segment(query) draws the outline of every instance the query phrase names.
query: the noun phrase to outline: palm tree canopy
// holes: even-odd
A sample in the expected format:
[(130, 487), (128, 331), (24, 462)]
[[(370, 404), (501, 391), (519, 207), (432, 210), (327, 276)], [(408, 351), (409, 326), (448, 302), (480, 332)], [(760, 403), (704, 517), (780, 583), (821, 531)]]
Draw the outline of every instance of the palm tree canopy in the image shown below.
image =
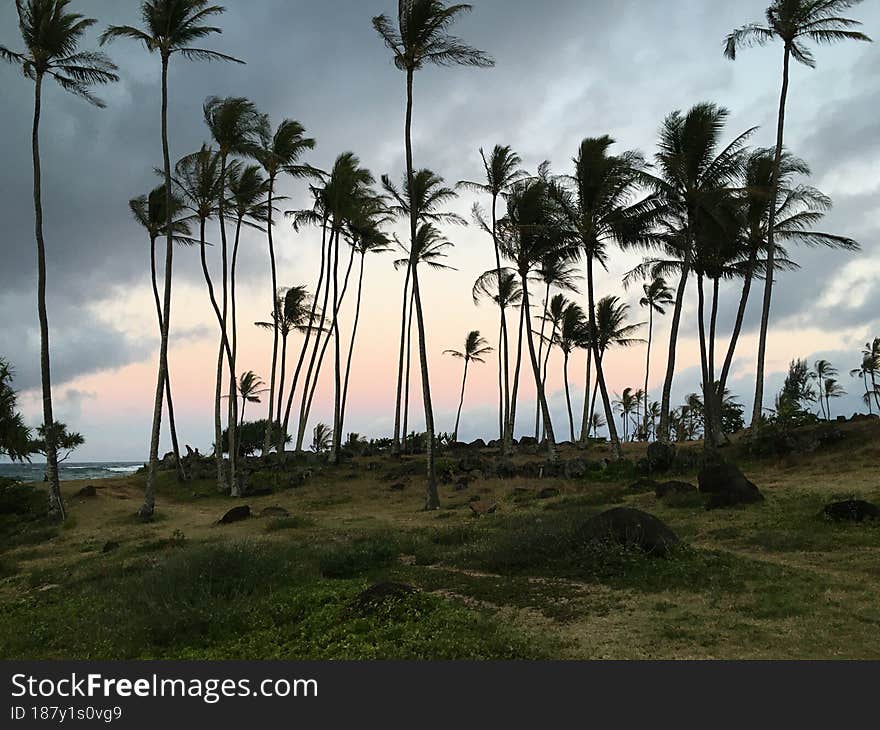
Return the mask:
[(421, 169), (413, 172), (411, 189), (405, 174), (400, 189), (393, 183), (388, 175), (382, 175), (381, 183), (393, 202), (389, 209), (395, 215), (401, 218), (408, 218), (414, 206), (418, 221), (435, 223), (444, 222), (464, 225), (465, 221), (455, 213), (439, 210), (457, 197), (457, 193), (451, 188), (444, 186), (444, 179), (429, 169)]
[(528, 176), (527, 172), (519, 167), (523, 160), (508, 146), (496, 145), (488, 157), (483, 149), (479, 150), (486, 175), (486, 181), (481, 183), (468, 181), (460, 181), (457, 186), (470, 190), (487, 193), (495, 197), (499, 196), (506, 192), (512, 185)]
[(142, 28), (125, 25), (109, 27), (102, 35), (100, 41), (102, 45), (117, 38), (128, 38), (141, 42), (149, 52), (159, 52), (165, 61), (173, 54), (179, 53), (189, 60), (244, 62), (231, 56), (210, 50), (194, 47), (193, 43), (213, 34), (222, 34), (221, 28), (204, 24), (210, 19), (225, 12), (225, 7), (210, 4), (207, 0), (144, 0), (141, 5)]
[(385, 14), (373, 18), (373, 26), (394, 55), (394, 62), (397, 68), (411, 73), (429, 64), (444, 66), (463, 65), (482, 67), (495, 66), (492, 58), (448, 33), (450, 27), (460, 15), (473, 10), (470, 4), (447, 5), (443, 0), (399, 0), (397, 28)]
[[(129, 207), (133, 217), (147, 232), (151, 240), (165, 235), (167, 223), (165, 184), (160, 184), (147, 195), (143, 195), (129, 201)], [(175, 240), (180, 243), (189, 244), (196, 242), (190, 237), (190, 221), (186, 218), (181, 218), (180, 214), (184, 209), (183, 201), (179, 194), (173, 194), (172, 199), (172, 230)]]
[(558, 326), (558, 332), (556, 336), (556, 343), (565, 354), (569, 354), (575, 349), (579, 348), (586, 349), (589, 345), (589, 323), (585, 314), (581, 307), (575, 303), (569, 303), (564, 310)]
[(186, 209), (191, 211), (200, 220), (204, 221), (211, 217), (217, 208), (221, 194), (222, 186), (219, 155), (210, 147), (203, 145), (199, 151), (181, 158), (176, 164), (173, 179), (173, 183)]
[(229, 196), (228, 205), (235, 213), (237, 218), (241, 221), (258, 228), (260, 223), (267, 221), (269, 216), (268, 198), (269, 180), (263, 176), (261, 167), (257, 165), (242, 166), (234, 165), (228, 172), (228, 179), (227, 183)]
[(36, 80), (46, 75), (55, 79), (63, 89), (78, 96), (99, 107), (105, 104), (91, 92), (91, 87), (118, 81), (117, 66), (103, 53), (92, 51), (79, 51), (79, 45), (85, 32), (98, 21), (68, 11), (70, 0), (15, 0), (20, 32), (26, 51), (21, 53), (0, 45), (0, 59), (17, 65), (27, 79)]
[(229, 97), (223, 98), (212, 96), (207, 98), (203, 106), (204, 119), (218, 148), (219, 153), (224, 157), (233, 154), (254, 157), (260, 153), (259, 134), (264, 124), (264, 118), (253, 103), (242, 97)]
[(472, 291), (473, 300), (475, 304), (484, 298), (489, 298), (497, 305), (507, 307), (514, 306), (520, 303), (522, 299), (521, 285), (516, 271), (510, 268), (503, 268), (499, 271), (493, 268), (480, 275), (475, 282)]
[[(312, 322), (312, 329), (317, 328), (315, 322), (322, 314), (317, 306), (313, 320), (311, 310), (312, 296), (305, 285), (297, 285), (286, 290), (282, 289), (278, 291), (277, 302), (278, 326), (282, 335), (287, 336), (294, 330), (304, 331), (308, 330), (310, 319)], [(275, 311), (270, 316), (271, 321), (262, 321), (253, 323), (258, 327), (270, 330), (274, 329)]]
[(665, 314), (665, 307), (671, 305), (675, 300), (673, 293), (662, 276), (652, 278), (650, 282), (642, 285), (644, 296), (640, 299), (639, 304), (641, 306), (657, 312), (661, 315)]
[(612, 346), (620, 346), (627, 347), (643, 341), (634, 336), (644, 323), (627, 324), (626, 321), (629, 315), (629, 305), (623, 302), (616, 296), (605, 296), (597, 302), (595, 315), (598, 346), (600, 354)]
[(798, 62), (810, 67), (816, 67), (815, 58), (805, 42), (810, 41), (820, 44), (828, 44), (845, 40), (871, 41), (870, 37), (855, 29), (862, 25), (858, 21), (840, 16), (841, 13), (858, 4), (863, 0), (774, 0), (765, 12), (766, 24), (752, 23), (738, 28), (728, 35), (724, 43), (724, 56), (735, 61), (738, 48), (764, 45), (775, 39), (780, 39)]
[(239, 381), (239, 394), (246, 402), (260, 403), (259, 395), (262, 387), (266, 384), (252, 371), (247, 371), (240, 376)]
[[(447, 257), (446, 249), (453, 247), (453, 244), (449, 241), (430, 223), (425, 223), (418, 228), (415, 241), (415, 261), (426, 265), (435, 270), (454, 270), (453, 268), (439, 261)], [(406, 257), (394, 261), (395, 270), (409, 265), (412, 259), (410, 248), (398, 241), (398, 248), (406, 253)]]
[(295, 120), (286, 119), (282, 121), (273, 134), (268, 116), (264, 114), (257, 128), (259, 144), (254, 156), (263, 167), (270, 179), (275, 179), (280, 172), (295, 177), (304, 177), (316, 174), (316, 170), (310, 166), (297, 164), (300, 158), (305, 151), (314, 149), (316, 143), (314, 139), (306, 137), (305, 129), (301, 123)]
[(469, 332), (465, 340), (464, 350), (462, 352), (455, 350), (447, 350), (443, 352), (456, 358), (463, 359), (467, 362), (476, 362), (483, 363), (485, 356), (494, 350), (481, 335), (479, 331), (476, 330)]

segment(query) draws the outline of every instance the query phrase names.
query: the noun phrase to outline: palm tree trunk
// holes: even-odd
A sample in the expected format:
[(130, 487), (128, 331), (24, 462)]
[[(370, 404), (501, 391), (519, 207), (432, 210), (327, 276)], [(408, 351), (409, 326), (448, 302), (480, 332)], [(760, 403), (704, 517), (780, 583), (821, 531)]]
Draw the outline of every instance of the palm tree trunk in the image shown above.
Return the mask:
[(218, 349), (215, 389), (214, 408), (215, 454), (218, 484), (218, 491), (224, 492), (229, 488), (223, 456), (222, 429), (222, 409), (221, 411), (224, 354), (224, 340), (225, 334), (221, 334), (220, 343)]
[(671, 324), (667, 366), (662, 393), (660, 420), (657, 438), (660, 442), (669, 442), (669, 423), (671, 391), (675, 368), (677, 341), (685, 292), (690, 271), (690, 256), (688, 255), (683, 262), (680, 281), (678, 286)]
[(505, 439), (506, 443), (505, 449), (507, 454), (511, 453), (512, 449), (512, 443), (515, 432), (516, 415), (518, 394), (518, 389), (520, 378), (522, 357), (523, 341), (523, 329), (525, 325), (526, 317), (526, 306), (524, 302), (520, 303), (520, 315), (517, 342), (517, 355), (514, 373), (510, 403), (510, 416)]
[[(278, 353), (280, 313), (278, 303), (277, 271), (274, 247), (273, 232), (273, 200), (275, 176), (270, 174), (268, 189), (268, 213), (267, 232), (272, 291), (273, 331), (273, 346), (271, 368), (267, 422), (262, 455), (268, 456), (271, 446), (273, 419), (275, 408), (276, 374)], [(284, 383), (284, 371), (282, 363), (281, 378), (278, 395), (278, 402), (276, 422), (280, 422), (281, 405)]]
[(705, 310), (704, 279), (702, 274), (697, 274), (698, 292), (698, 325), (700, 349), (704, 415), (704, 447), (709, 448), (717, 445), (714, 416), (715, 402), (713, 395), (713, 388), (710, 381), (707, 341), (705, 323)]
[[(542, 372), (542, 385), (546, 391), (549, 365), (549, 361), (552, 351), (553, 342), (555, 338), (556, 326), (554, 323), (550, 337), (547, 343), (547, 349), (544, 358)], [(542, 430), (542, 438), (543, 436), (543, 428)]]
[(649, 380), (653, 326), (653, 314), (654, 308), (650, 301), (648, 306), (649, 312), (649, 329), (647, 345), (645, 383), (643, 392), (645, 404), (644, 411), (644, 427), (646, 440), (648, 440), (648, 413), (650, 405), (649, 390)]
[(456, 419), (453, 434), (453, 441), (458, 441), (458, 433), (465, 392), (466, 381), (469, 362), (468, 358), (465, 356), (465, 361), (463, 375), (459, 406), (458, 407)]
[(602, 365), (602, 361), (598, 354), (597, 327), (595, 313), (595, 302), (593, 272), (593, 258), (592, 253), (588, 251), (587, 256), (588, 302), (590, 314), (591, 332), (594, 333), (592, 345), (596, 367), (596, 376), (603, 402), (610, 441), (616, 459), (621, 460), (623, 456), (620, 442), (617, 432), (611, 402), (609, 398)]
[[(506, 304), (499, 298), (500, 320), (499, 353), (499, 396), (500, 404), (499, 409), (500, 437), (503, 443), (505, 437), (506, 425), (508, 421), (510, 405), (509, 398), (510, 394), (509, 371), (509, 349), (507, 333), (506, 312)], [(500, 252), (497, 235), (497, 196), (493, 192), (492, 201), (492, 230), (493, 244), (496, 261), (496, 283), (500, 291), (502, 271)]]
[[(218, 204), (218, 215), (221, 239), (222, 285), (222, 316), (221, 359), (224, 348), (224, 342), (226, 342), (227, 355), (229, 370), (229, 384), (227, 425), (229, 464), (228, 473), (230, 493), (233, 497), (239, 496), (239, 491), (236, 472), (237, 391), (234, 357), (228, 343), (229, 295), (230, 273), (228, 258), (228, 245), (225, 221), (225, 209), (227, 166), (227, 155), (221, 154), (220, 193)], [(222, 365), (218, 370), (218, 379), (222, 377)]]
[(590, 402), (591, 380), (592, 356), (593, 352), (591, 347), (587, 347), (587, 359), (585, 377), (585, 383), (583, 409), (580, 439), (581, 445), (586, 445), (589, 437), (590, 427)]
[[(538, 351), (537, 355), (539, 366), (543, 359), (544, 334), (549, 302), (550, 288), (550, 284), (547, 282), (543, 308), (540, 335), (538, 346)], [(541, 440), (540, 425), (541, 406), (536, 397), (535, 414), (535, 440)]]
[[(274, 421), (276, 424), (280, 424), (286, 374), (287, 345), (289, 332), (281, 331), (281, 338), (282, 344), (281, 348), (280, 371), (278, 375), (278, 385), (277, 410)], [(272, 425), (272, 416), (270, 414), (269, 423), (270, 430)]]
[(776, 146), (772, 173), (767, 243), (767, 265), (757, 357), (755, 394), (752, 418), (752, 426), (756, 425), (761, 418), (763, 410), (763, 393), (766, 350), (775, 266), (775, 242), (776, 204), (778, 193), (781, 161), (783, 150), (786, 103), (788, 94), (791, 48), (788, 42), (785, 47), (783, 69), (783, 78), (778, 115)]
[(498, 347), (498, 362), (499, 370), (498, 375), (499, 397), (499, 439), (503, 444), (507, 412), (507, 394), (505, 390), (503, 374), (504, 350), (504, 329), (503, 325), (499, 324)]
[(340, 418), (340, 429), (344, 424), (345, 414), (347, 402), (348, 389), (354, 350), (361, 307), (364, 271), (365, 255), (365, 251), (361, 251), (361, 255), (355, 311), (349, 348), (346, 365), (343, 388)]
[[(546, 440), (548, 456), (551, 461), (556, 458), (554, 433), (541, 378), (540, 366), (537, 357), (531, 325), (528, 317), (525, 326), (526, 336), (535, 382), (538, 404), (545, 420), (547, 436)], [(522, 283), (523, 303), (524, 309), (528, 312), (529, 304), (527, 275), (521, 275)]]
[[(341, 377), (341, 339), (338, 318), (340, 308), (338, 275), (339, 253), (339, 233), (336, 237), (333, 277), (333, 291), (334, 309), (333, 330), (334, 352), (334, 427), (330, 459), (330, 463), (338, 463), (342, 437), (340, 420), (341, 410), (342, 384)], [(355, 252), (354, 246), (352, 247), (352, 262)]]
[(406, 328), (406, 357), (404, 381), (404, 394), (403, 399), (402, 422), (404, 453), (408, 451), (407, 445), (408, 431), (408, 419), (410, 400), (411, 372), (411, 354), (412, 332), (412, 323), (414, 308), (414, 296), (411, 292), (409, 302), (409, 313)]
[(713, 277), (713, 285), (708, 350), (709, 395), (714, 399), (711, 414), (713, 421), (713, 430), (717, 445), (724, 445), (730, 442), (725, 433), (721, 416), (721, 409), (723, 397), (723, 390), (716, 389), (715, 366), (715, 346), (717, 326), (717, 320), (719, 301), (719, 277)]
[[(39, 132), (41, 113), (41, 97), (43, 74), (38, 72), (35, 81), (35, 99), (32, 140), (33, 168), (33, 194), (35, 217), (35, 234), (38, 264), (38, 288), (37, 297), (41, 347), (40, 351), (41, 379), (47, 467), (47, 476), (49, 484), (49, 511), (52, 516), (62, 521), (67, 518), (59, 483), (57, 450), (52, 403), (48, 321), (46, 299), (46, 258), (43, 226)], [(160, 378), (158, 395), (160, 414), (163, 382)]]
[[(412, 282), (419, 340), (418, 339), (427, 437), (427, 473), (426, 510), (438, 509), (440, 504), (436, 480), (435, 461), (434, 423), (428, 366), (426, 337), (417, 269), (416, 243), (418, 220), (418, 211), (415, 205), (411, 205), (410, 216), (411, 252), (410, 265), (412, 269)], [(413, 158), (411, 133), (412, 129), (413, 83), (414, 70), (411, 68), (407, 70), (407, 101), (405, 131), (406, 156), (408, 188), (411, 192), (413, 188)]]
[[(279, 442), (276, 447), (279, 454), (283, 454), (285, 449), (291, 412), (297, 384), (307, 354), (315, 319), (317, 308), (317, 304), (324, 278), (325, 270), (329, 265), (326, 261), (326, 246), (327, 220), (325, 216), (322, 226), (321, 261), (319, 275), (313, 298), (305, 335), (288, 396), (283, 423), (279, 431)], [(321, 318), (316, 336), (319, 337), (324, 324), (326, 307), (322, 309)]]
[(724, 392), (729, 375), (744, 320), (745, 313), (749, 298), (757, 259), (757, 248), (754, 253), (750, 254), (748, 267), (744, 279), (742, 291), (735, 321), (727, 351), (719, 379), (718, 389), (720, 393)]
[[(326, 257), (326, 279), (324, 283), (324, 291), (319, 324), (315, 337), (313, 348), (304, 382), (295, 449), (296, 453), (301, 451), (305, 433), (305, 426), (307, 406), (307, 402), (317, 357), (327, 316), (327, 305), (329, 300), (330, 282), (330, 272), (332, 264), (332, 257), (333, 231), (331, 231), (329, 238), (322, 243), (322, 275), (324, 271), (324, 257)], [(294, 390), (292, 389), (289, 397), (292, 397)]]
[[(236, 299), (236, 277), (237, 261), (242, 223), (242, 217), (237, 219), (230, 274), (231, 336), (231, 361), (230, 365), (231, 381), (237, 390), (236, 374), (237, 370), (237, 322)], [(238, 405), (236, 396), (230, 391), (230, 402), (234, 402), (230, 414), (229, 422), (234, 424), (243, 423), (243, 415), (241, 419), (236, 418)], [(233, 496), (239, 496), (240, 491), (236, 482), (233, 486)], [(236, 461), (238, 456), (237, 437), (232, 441), (236, 446)], [(242, 414), (244, 410), (244, 399), (242, 405)]]
[[(391, 452), (393, 456), (398, 456), (401, 452), (400, 432), (401, 428), (401, 404), (404, 379), (404, 358), (408, 328), (407, 323), (407, 309), (409, 296), (410, 316), (409, 328), (411, 329), (411, 310), (412, 304), (409, 290), (411, 274), (411, 263), (408, 262), (403, 293), (399, 350), (398, 373), (395, 406), (395, 424)], [(406, 424), (403, 428), (403, 438), (406, 442)], [(407, 376), (407, 387), (408, 385), (408, 374)]]
[[(178, 481), (184, 482), (186, 478), (181, 459), (174, 416), (173, 403), (171, 391), (170, 374), (166, 368), (165, 377), (165, 396), (168, 406), (169, 425)], [(150, 236), (150, 254), (151, 282), (159, 325), (160, 339), (164, 328), (164, 319), (157, 281), (157, 270), (155, 258), (156, 237)]]
[[(171, 312), (171, 293), (173, 250), (173, 203), (171, 170), (167, 120), (168, 104), (168, 74), (169, 56), (163, 53), (162, 58), (161, 85), (161, 130), (166, 202), (166, 244), (163, 319), (160, 340), (160, 350), (151, 434), (148, 470), (143, 504), (137, 513), (143, 518), (148, 518), (153, 515), (155, 507), (155, 485), (158, 468), (158, 454), (164, 389), (168, 371), (167, 354)], [(50, 485), (53, 485), (50, 465)], [(57, 465), (54, 476), (57, 484)], [(48, 452), (46, 461), (51, 461)]]
[(574, 423), (569, 384), (568, 368), (569, 360), (569, 353), (565, 351), (564, 356), (564, 367), (563, 365), (564, 383), (566, 400), (570, 429), (570, 438), (573, 444), (575, 441)]

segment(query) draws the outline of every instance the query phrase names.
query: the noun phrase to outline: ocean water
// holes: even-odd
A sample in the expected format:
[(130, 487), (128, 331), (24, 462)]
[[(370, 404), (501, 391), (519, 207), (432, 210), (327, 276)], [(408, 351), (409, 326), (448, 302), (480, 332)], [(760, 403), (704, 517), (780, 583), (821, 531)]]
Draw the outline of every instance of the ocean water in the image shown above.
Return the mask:
[[(143, 466), (143, 462), (128, 462), (117, 461), (113, 462), (66, 462), (59, 465), (59, 477), (61, 481), (82, 480), (93, 480), (123, 476), (133, 473)], [(0, 463), (0, 477), (17, 479), (26, 482), (38, 482), (43, 481), (45, 474), (45, 463)]]

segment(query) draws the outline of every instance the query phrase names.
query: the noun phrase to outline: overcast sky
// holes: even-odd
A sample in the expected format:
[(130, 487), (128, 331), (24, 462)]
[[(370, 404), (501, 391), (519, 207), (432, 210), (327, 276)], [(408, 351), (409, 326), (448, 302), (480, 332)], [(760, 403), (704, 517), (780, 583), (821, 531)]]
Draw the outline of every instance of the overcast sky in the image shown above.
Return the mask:
[[(653, 156), (658, 127), (666, 113), (708, 100), (731, 110), (726, 139), (758, 124), (755, 146), (773, 145), (782, 51), (778, 45), (745, 51), (734, 64), (722, 57), (722, 39), (734, 26), (761, 19), (766, 0), (476, 0), (474, 11), (455, 27), (456, 34), (496, 57), (495, 69), (429, 69), (417, 74), (414, 131), (415, 162), (453, 181), (481, 177), (479, 147), (512, 144), (530, 170), (547, 158), (556, 172), (567, 172), (582, 137), (612, 134), (619, 150), (635, 148)], [(148, 276), (148, 242), (130, 218), (127, 202), (157, 184), (153, 169), (160, 161), (159, 60), (132, 42), (118, 41), (107, 49), (120, 68), (121, 82), (100, 92), (108, 107), (100, 111), (48, 84), (43, 103), (42, 151), (53, 377), (57, 416), (87, 436), (79, 460), (144, 459), (148, 445), (158, 340)], [(241, 58), (247, 65), (173, 62), (170, 83), (170, 135), (174, 160), (208, 140), (200, 108), (207, 95), (247, 96), (277, 122), (286, 117), (299, 119), (319, 144), (307, 161), (327, 169), (340, 152), (352, 150), (374, 174), (403, 174), (403, 78), (370, 24), (371, 16), (397, 10), (393, 0), (225, 0), (224, 35), (211, 38), (208, 46)], [(880, 46), (853, 43), (818, 49), (819, 69), (793, 67), (787, 129), (788, 147), (812, 166), (811, 183), (832, 197), (836, 206), (820, 228), (859, 240), (862, 254), (797, 249), (800, 271), (781, 275), (775, 294), (768, 358), (768, 405), (792, 357), (827, 358), (837, 365), (850, 396), (833, 405), (839, 413), (859, 409), (859, 383), (848, 376), (866, 339), (880, 335), (880, 181)], [(8, 65), (0, 68), (4, 113), (0, 152), (2, 236), (0, 351), (16, 368), (23, 410), (33, 425), (40, 420), (30, 144), (34, 86)], [(475, 277), (494, 263), (489, 238), (473, 227), (446, 231), (456, 246), (447, 262), (457, 271), (425, 275), (425, 301), (438, 430), (452, 430), (461, 365), (441, 352), (460, 345), (469, 329), (480, 328), (495, 345), (497, 322), (492, 308), (474, 306), (469, 293)], [(176, 260), (171, 362), (181, 440), (208, 451), (212, 440), (212, 396), (218, 337), (195, 250), (179, 250)], [(391, 430), (402, 274), (393, 271), (390, 257), (374, 256), (367, 269), (364, 309), (353, 375), (349, 430), (379, 436)], [(266, 244), (261, 233), (244, 235), (240, 268), (240, 367), (269, 378), (270, 338), (250, 324), (271, 311)], [(313, 230), (295, 234), (282, 221), (277, 234), (281, 285), (312, 283), (317, 273), (319, 239)], [(472, 370), (460, 435), (466, 439), (493, 433), (497, 373), (491, 363)], [(674, 396), (697, 390), (699, 368), (693, 301), (688, 302)], [(752, 398), (757, 298), (750, 310), (731, 385), (746, 407)], [(136, 0), (74, 0), (75, 9), (99, 19), (99, 26), (140, 23)], [(644, 346), (608, 356), (608, 377), (612, 391), (642, 383)], [(644, 320), (635, 290), (624, 293), (620, 281), (640, 256), (616, 253), (599, 283), (599, 295), (618, 293), (633, 305), (633, 319)], [(559, 438), (567, 437), (559, 362), (552, 363), (550, 385)], [(656, 327), (651, 386), (656, 398), (669, 330), (662, 319)], [(0, 44), (20, 48), (12, 2), (0, 8)], [(880, 35), (880, 6), (872, 1), (852, 10), (871, 36)], [(739, 294), (733, 286), (724, 288), (719, 330), (726, 339)], [(308, 205), (303, 184), (283, 182), (288, 208)], [(582, 402), (583, 359), (571, 362), (575, 408)], [(331, 421), (326, 381), (314, 418)], [(466, 216), (476, 197), (466, 193), (454, 206)], [(521, 426), (528, 431), (533, 406), (524, 403)], [(421, 405), (414, 387), (414, 426), (421, 425)], [(262, 415), (262, 406), (249, 406), (250, 415)], [(523, 399), (533, 397), (524, 377)]]

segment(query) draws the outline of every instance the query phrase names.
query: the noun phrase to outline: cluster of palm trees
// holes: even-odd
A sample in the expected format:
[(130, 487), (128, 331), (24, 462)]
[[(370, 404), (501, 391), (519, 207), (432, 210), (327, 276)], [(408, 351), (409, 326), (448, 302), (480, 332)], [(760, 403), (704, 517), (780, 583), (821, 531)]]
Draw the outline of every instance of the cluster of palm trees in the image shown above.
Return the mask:
[[(399, 454), (407, 431), (411, 351), (415, 334), (426, 429), (427, 463), (426, 509), (439, 506), (435, 465), (436, 438), (420, 266), (441, 267), (449, 245), (440, 225), (466, 223), (446, 208), (462, 188), (486, 195), (490, 210), (474, 205), (473, 220), (492, 240), (494, 265), (473, 284), (473, 300), (490, 299), (498, 309), (498, 436), (505, 453), (512, 448), (523, 359), (536, 385), (535, 433), (553, 459), (557, 440), (546, 395), (551, 354), (560, 352), (570, 438), (585, 443), (604, 421), (616, 455), (622, 454), (614, 407), (623, 414), (623, 437), (671, 439), (670, 397), (687, 286), (696, 279), (705, 437), (708, 445), (723, 443), (722, 404), (753, 283), (764, 282), (754, 419), (761, 417), (764, 362), (775, 272), (796, 266), (784, 246), (797, 243), (855, 250), (855, 240), (814, 230), (832, 201), (801, 181), (810, 170), (783, 146), (790, 59), (813, 66), (808, 41), (870, 40), (840, 13), (860, 0), (772, 0), (764, 25), (746, 25), (728, 36), (724, 53), (733, 60), (741, 47), (780, 39), (785, 52), (776, 146), (750, 150), (751, 128), (724, 142), (728, 111), (708, 102), (666, 116), (652, 161), (636, 150), (616, 151), (610, 135), (585, 138), (575, 152), (570, 169), (556, 175), (547, 162), (529, 174), (512, 148), (501, 144), (481, 154), (486, 179), (448, 186), (437, 172), (417, 167), (412, 147), (416, 73), (430, 65), (492, 68), (493, 59), (450, 33), (451, 25), (472, 6), (435, 0), (400, 0), (396, 17), (378, 15), (372, 23), (405, 79), (404, 144), (407, 168), (399, 184), (384, 174), (378, 183), (353, 152), (342, 153), (327, 173), (300, 161), (315, 144), (298, 121), (287, 119), (276, 126), (247, 99), (208, 97), (203, 110), (210, 143), (172, 163), (168, 126), (169, 72), (172, 60), (243, 62), (200, 44), (222, 30), (209, 23), (225, 9), (206, 0), (142, 0), (142, 26), (112, 26), (101, 35), (101, 43), (124, 38), (137, 41), (161, 60), (161, 186), (130, 202), (132, 212), (149, 236), (153, 288), (160, 339), (144, 516), (153, 514), (160, 430), (166, 400), (174, 451), (179, 456), (168, 361), (174, 249), (179, 244), (198, 246), (206, 287), (219, 332), (214, 405), (215, 447), (218, 486), (238, 495), (236, 431), (262, 383), (251, 371), (239, 375), (236, 269), (242, 228), (251, 226), (267, 234), (270, 317), (257, 325), (273, 332), (263, 454), (283, 453), (297, 395), (295, 450), (301, 450), (319, 377), (331, 344), (334, 379), (333, 422), (313, 440), (335, 460), (340, 454), (363, 289), (365, 255), (395, 248), (404, 254), (394, 263), (404, 274), (392, 453)], [(69, 0), (15, 0), (26, 52), (0, 51), (35, 82), (34, 188), (45, 423), (53, 423), (45, 298), (46, 278), (40, 191), (39, 126), (42, 81), (53, 77), (63, 88), (98, 104), (91, 87), (117, 80), (116, 68), (103, 53), (78, 49), (84, 31), (97, 22), (68, 11)], [(597, 280), (615, 248), (646, 250), (645, 261), (626, 276), (626, 283), (642, 282), (648, 329), (644, 389), (624, 391), (614, 404), (607, 382), (604, 358), (610, 348), (643, 342), (634, 335), (644, 325), (627, 323), (629, 307), (617, 297), (596, 298)], [(287, 213), (296, 230), (310, 224), (321, 229), (321, 265), (315, 286), (279, 287), (274, 236), (281, 176), (308, 180), (312, 206)], [(671, 309), (671, 333), (660, 401), (651, 401), (649, 393), (654, 317)], [(741, 279), (736, 318), (723, 361), (717, 348), (722, 281)], [(576, 433), (569, 381), (569, 357), (578, 348), (587, 352), (580, 434)], [(469, 363), (482, 361), (492, 349), (478, 331), (469, 333), (464, 350), (449, 352), (465, 361), (455, 433), (457, 439)], [(46, 447), (53, 508), (63, 516), (52, 438)], [(342, 343), (340, 317), (348, 294), (356, 299), (348, 343)], [(304, 334), (292, 375), (288, 375), (288, 339), (295, 331)], [(864, 376), (868, 397), (877, 403), (876, 353)], [(164, 237), (166, 250), (161, 285), (155, 248)], [(407, 224), (403, 241), (385, 231), (396, 220)], [(225, 388), (228, 462), (223, 459), (223, 392)], [(220, 240), (208, 241), (208, 221), (216, 221)]]

